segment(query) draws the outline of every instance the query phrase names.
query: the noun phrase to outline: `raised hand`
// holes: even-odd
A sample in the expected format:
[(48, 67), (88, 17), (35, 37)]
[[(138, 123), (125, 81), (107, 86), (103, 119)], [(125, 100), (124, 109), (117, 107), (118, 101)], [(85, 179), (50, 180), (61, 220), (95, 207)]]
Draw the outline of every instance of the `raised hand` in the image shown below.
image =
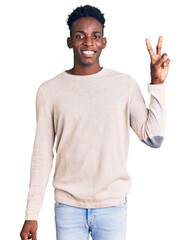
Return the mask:
[(157, 47), (157, 53), (155, 54), (148, 39), (145, 39), (147, 47), (148, 50), (150, 55), (151, 61), (150, 67), (151, 69), (151, 83), (154, 84), (159, 84), (164, 83), (165, 80), (168, 74), (169, 68), (170, 59), (168, 58), (166, 53), (164, 53), (161, 57), (161, 50), (163, 38), (162, 36), (159, 36)]

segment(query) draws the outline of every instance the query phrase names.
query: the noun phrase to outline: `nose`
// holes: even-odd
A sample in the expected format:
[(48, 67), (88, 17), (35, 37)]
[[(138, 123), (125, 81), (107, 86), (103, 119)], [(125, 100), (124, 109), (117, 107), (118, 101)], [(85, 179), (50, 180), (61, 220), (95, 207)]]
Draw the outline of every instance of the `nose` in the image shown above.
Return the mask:
[(84, 41), (84, 45), (89, 46), (93, 46), (94, 44), (93, 39), (90, 37), (86, 37)]

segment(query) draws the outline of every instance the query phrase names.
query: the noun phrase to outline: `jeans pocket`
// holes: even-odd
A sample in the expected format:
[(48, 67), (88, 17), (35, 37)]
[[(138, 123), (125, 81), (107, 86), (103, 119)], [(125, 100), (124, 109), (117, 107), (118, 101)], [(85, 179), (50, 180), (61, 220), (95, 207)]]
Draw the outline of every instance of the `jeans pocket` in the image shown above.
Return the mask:
[(55, 201), (54, 205), (56, 208), (59, 207), (63, 206), (64, 204), (60, 202)]

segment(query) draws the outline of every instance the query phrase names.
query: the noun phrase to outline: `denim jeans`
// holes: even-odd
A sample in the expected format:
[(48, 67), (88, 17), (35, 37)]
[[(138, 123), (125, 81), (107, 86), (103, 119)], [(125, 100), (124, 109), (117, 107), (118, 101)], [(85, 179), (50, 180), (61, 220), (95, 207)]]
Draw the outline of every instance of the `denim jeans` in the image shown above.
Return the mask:
[(56, 240), (89, 240), (89, 232), (93, 240), (126, 240), (126, 229), (127, 207), (127, 198), (125, 203), (115, 206), (100, 208), (91, 208), (91, 209), (75, 207), (70, 205), (65, 204), (55, 201), (54, 206), (55, 216), (56, 236)]

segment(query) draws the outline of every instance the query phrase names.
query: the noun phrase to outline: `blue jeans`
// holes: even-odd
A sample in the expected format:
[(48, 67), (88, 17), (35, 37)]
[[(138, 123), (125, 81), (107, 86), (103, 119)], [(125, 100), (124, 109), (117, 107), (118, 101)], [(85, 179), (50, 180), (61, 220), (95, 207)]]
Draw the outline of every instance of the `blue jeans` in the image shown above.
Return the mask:
[(126, 229), (127, 207), (127, 198), (125, 203), (115, 206), (100, 208), (91, 208), (91, 209), (75, 207), (70, 205), (65, 204), (55, 201), (54, 206), (55, 214), (56, 236), (56, 240), (89, 240), (89, 232), (93, 240), (126, 240)]

